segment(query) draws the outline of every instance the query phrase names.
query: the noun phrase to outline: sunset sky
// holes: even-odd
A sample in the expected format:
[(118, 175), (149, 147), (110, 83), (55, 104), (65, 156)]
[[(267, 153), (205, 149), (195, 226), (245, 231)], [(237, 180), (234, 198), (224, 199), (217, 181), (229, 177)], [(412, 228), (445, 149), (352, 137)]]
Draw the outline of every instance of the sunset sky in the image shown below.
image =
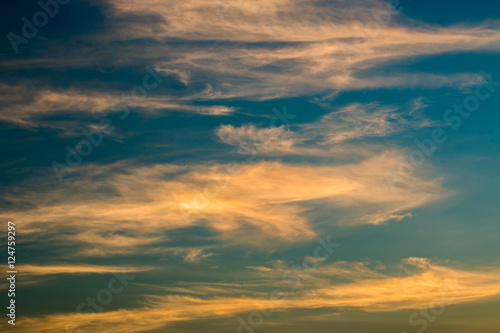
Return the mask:
[[(306, 333), (498, 333), (500, 328), (500, 112), (500, 2), (493, 0), (330, 0), (43, 0), (4, 3), (0, 25), (0, 146), (2, 277), (7, 269), (7, 220), (16, 223), (16, 326), (11, 326), (3, 311), (0, 331), (31, 332)], [(2, 308), (8, 305), (6, 278), (0, 282)]]

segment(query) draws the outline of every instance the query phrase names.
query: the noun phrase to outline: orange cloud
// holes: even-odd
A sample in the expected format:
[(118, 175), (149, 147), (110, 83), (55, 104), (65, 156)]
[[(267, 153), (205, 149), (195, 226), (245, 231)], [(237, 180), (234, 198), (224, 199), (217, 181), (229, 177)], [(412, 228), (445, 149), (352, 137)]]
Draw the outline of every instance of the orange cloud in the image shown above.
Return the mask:
[[(273, 301), (270, 295), (260, 295), (253, 297), (234, 296), (230, 297), (224, 296), (200, 297), (206, 295), (223, 292), (226, 287), (222, 284), (214, 284), (214, 288), (189, 288), (188, 291), (199, 290), (198, 297), (177, 295), (161, 296), (149, 296), (144, 307), (127, 310), (123, 309), (87, 315), (73, 313), (69, 314), (56, 314), (38, 318), (24, 318), (19, 321), (19, 332), (45, 332), (62, 331), (68, 328), (79, 328), (85, 331), (114, 332), (139, 332), (145, 329), (159, 329), (174, 322), (213, 318), (222, 318), (247, 314), (251, 312), (271, 309), (283, 311), (290, 309), (334, 308), (355, 309), (373, 312), (389, 312), (404, 309), (430, 308), (456, 304), (487, 301), (500, 295), (500, 271), (496, 268), (480, 268), (468, 270), (454, 268), (437, 264), (425, 258), (409, 258), (402, 261), (400, 275), (385, 273), (384, 267), (370, 268), (364, 263), (339, 262), (318, 268), (303, 279), (303, 287), (296, 292), (291, 292), (278, 281), (270, 279), (289, 269), (285, 266), (277, 267), (271, 272), (266, 269), (257, 269), (258, 273), (266, 279), (266, 283), (282, 290)], [(349, 282), (335, 283), (337, 276)], [(232, 294), (237, 290), (230, 286)], [(240, 290), (241, 295), (248, 292)]]
[[(52, 225), (58, 228), (71, 228), (76, 236), (65, 237), (64, 242), (81, 242), (100, 248), (99, 252), (119, 253), (140, 246), (159, 242), (163, 231), (181, 228), (203, 222), (220, 233), (226, 240), (255, 244), (256, 239), (247, 239), (245, 228), (257, 228), (263, 232), (261, 239), (264, 243), (267, 237), (282, 239), (289, 242), (311, 239), (315, 234), (307, 206), (311, 201), (324, 206), (323, 211), (341, 209), (349, 212), (349, 218), (331, 221), (336, 224), (354, 225), (359, 224), (379, 224), (392, 219), (400, 219), (408, 214), (409, 210), (429, 204), (446, 196), (446, 192), (441, 188), (439, 179), (427, 179), (415, 174), (395, 192), (386, 182), (385, 174), (400, 167), (397, 153), (389, 151), (357, 163), (327, 166), (273, 162), (243, 163), (238, 165), (186, 166), (165, 165), (131, 168), (125, 173), (107, 173), (106, 168), (98, 171), (91, 165), (82, 168), (91, 174), (53, 191), (45, 191), (42, 197), (34, 190), (19, 197), (11, 195), (6, 199), (19, 202), (28, 201), (35, 207), (21, 211), (6, 211), (4, 215), (16, 220), (22, 220), (25, 234), (36, 233), (42, 225)], [(108, 178), (100, 183), (91, 181), (93, 172), (105, 172)], [(113, 189), (112, 195), (102, 193), (103, 188)], [(85, 192), (78, 192), (78, 188), (85, 188)]]

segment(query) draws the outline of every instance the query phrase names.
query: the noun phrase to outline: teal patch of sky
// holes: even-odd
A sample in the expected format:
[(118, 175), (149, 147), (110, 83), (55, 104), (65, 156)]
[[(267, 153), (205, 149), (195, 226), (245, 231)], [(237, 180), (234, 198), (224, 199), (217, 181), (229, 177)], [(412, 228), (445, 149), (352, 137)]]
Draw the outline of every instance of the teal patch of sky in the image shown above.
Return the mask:
[(7, 36), (8, 33), (12, 32), (22, 37), (22, 28), (24, 24), (21, 18), (25, 17), (31, 22), (33, 22), (33, 15), (42, 10), (37, 0), (26, 0), (21, 7), (15, 2), (4, 2), (0, 22), (0, 42), (1, 56), (12, 59), (28, 58), (40, 51), (45, 50), (47, 43), (61, 42), (66, 40), (71, 37), (85, 34), (95, 29), (104, 22), (105, 18), (99, 7), (92, 3), (85, 1), (73, 0), (64, 5), (59, 5), (59, 12), (53, 17), (49, 17), (46, 25), (38, 28), (38, 33), (32, 38), (28, 38), (28, 44), (19, 44), (19, 53), (16, 55)]
[[(68, 313), (75, 312), (80, 303), (87, 303), (87, 297), (95, 298), (98, 292), (104, 289), (108, 290), (109, 281), (114, 277), (113, 273), (105, 273), (101, 274), (87, 274), (75, 275), (67, 274), (47, 275), (42, 278), (37, 277), (38, 283), (33, 285), (26, 284), (16, 290), (16, 304), (19, 304), (20, 310), (23, 316), (40, 316), (56, 312), (61, 313)], [(129, 308), (138, 306), (142, 298), (134, 297), (142, 288), (134, 284), (139, 278), (140, 273), (128, 273), (137, 277), (120, 293), (113, 294), (113, 300), (101, 311), (110, 311), (117, 310), (121, 308)], [(23, 277), (18, 274), (18, 283), (22, 283)], [(91, 307), (85, 306), (83, 310), (91, 309)], [(118, 288), (118, 282), (114, 285)]]
[(468, 22), (473, 23), (478, 23), (484, 20), (495, 20), (500, 18), (500, 3), (495, 0), (478, 0), (474, 1), (466, 0), (443, 0), (439, 1), (433, 0), (400, 0), (401, 8), (403, 14), (411, 18), (422, 22), (443, 25), (442, 26)]

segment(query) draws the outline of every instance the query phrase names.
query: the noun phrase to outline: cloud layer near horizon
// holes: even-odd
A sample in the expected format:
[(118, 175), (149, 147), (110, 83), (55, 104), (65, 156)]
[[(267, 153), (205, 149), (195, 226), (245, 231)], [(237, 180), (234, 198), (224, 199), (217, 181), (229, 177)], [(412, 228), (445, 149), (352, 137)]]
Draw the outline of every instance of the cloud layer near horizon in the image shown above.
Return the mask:
[[(359, 309), (371, 312), (389, 312), (404, 309), (419, 309), (434, 308), (439, 309), (444, 306), (497, 299), (500, 294), (499, 272), (498, 268), (484, 267), (469, 271), (433, 262), (425, 258), (408, 258), (401, 261), (399, 274), (388, 273), (388, 268), (380, 266), (374, 268), (363, 262), (340, 262), (324, 265), (320, 263), (318, 268), (303, 272), (299, 275), (292, 273), (291, 268), (283, 263), (279, 263), (270, 270), (259, 269), (255, 274), (259, 277), (251, 283), (270, 287), (269, 292), (253, 292), (244, 282), (238, 285), (219, 283), (194, 283), (168, 290), (177, 292), (169, 295), (145, 296), (144, 307), (87, 314), (70, 313), (50, 315), (38, 318), (23, 318), (18, 329), (21, 332), (49, 332), (79, 328), (86, 331), (113, 332), (137, 332), (165, 327), (179, 321), (235, 317), (241, 315), (245, 317), (252, 311), (277, 311), (284, 312), (294, 309), (340, 308), (344, 309)], [(291, 288), (297, 281), (305, 282), (296, 289)], [(287, 279), (281, 279), (287, 271)]]

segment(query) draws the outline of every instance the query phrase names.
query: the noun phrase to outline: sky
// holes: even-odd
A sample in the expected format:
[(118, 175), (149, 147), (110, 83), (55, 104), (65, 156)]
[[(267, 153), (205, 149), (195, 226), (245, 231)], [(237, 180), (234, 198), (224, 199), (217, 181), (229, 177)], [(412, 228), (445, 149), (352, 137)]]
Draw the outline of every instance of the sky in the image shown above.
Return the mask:
[[(9, 324), (4, 312), (0, 330), (8, 332), (66, 332), (347, 333), (497, 333), (500, 326), (499, 196), (500, 140), (500, 5), (498, 1), (364, 0), (185, 0), (32, 0), (5, 3), (0, 22), (0, 219), (2, 223), (2, 271), (7, 272), (7, 221), (16, 223), (16, 325)], [(2, 307), (9, 306), (8, 280), (0, 282)]]

